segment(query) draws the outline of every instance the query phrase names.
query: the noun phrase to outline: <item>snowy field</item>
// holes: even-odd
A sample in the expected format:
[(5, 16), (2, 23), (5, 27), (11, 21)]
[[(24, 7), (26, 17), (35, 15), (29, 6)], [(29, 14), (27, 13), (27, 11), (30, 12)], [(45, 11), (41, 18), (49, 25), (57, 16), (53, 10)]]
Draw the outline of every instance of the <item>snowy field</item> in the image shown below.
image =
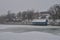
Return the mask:
[[(28, 25), (0, 25), (0, 40), (60, 40), (60, 30), (59, 26), (40, 26)], [(54, 27), (55, 27), (55, 28), (54, 29)]]

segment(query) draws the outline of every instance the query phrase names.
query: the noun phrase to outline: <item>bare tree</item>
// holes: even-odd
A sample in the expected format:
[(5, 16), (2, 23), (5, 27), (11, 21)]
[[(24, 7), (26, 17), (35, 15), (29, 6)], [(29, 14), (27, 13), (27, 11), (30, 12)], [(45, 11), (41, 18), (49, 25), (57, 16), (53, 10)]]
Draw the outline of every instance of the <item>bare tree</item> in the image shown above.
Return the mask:
[(20, 13), (19, 11), (17, 14), (17, 18), (18, 16), (20, 18), (22, 15), (21, 11)]
[(57, 5), (52, 5), (54, 6), (50, 7), (49, 11), (51, 15), (51, 18), (55, 20), (56, 19), (60, 19), (60, 5), (56, 4)]
[(15, 17), (15, 13), (10, 13), (10, 11), (8, 11), (7, 17), (8, 21), (13, 21), (13, 20)]
[(27, 11), (27, 16), (28, 20), (33, 20), (33, 15), (34, 17), (33, 13), (34, 15), (34, 10), (29, 10), (31, 11)]

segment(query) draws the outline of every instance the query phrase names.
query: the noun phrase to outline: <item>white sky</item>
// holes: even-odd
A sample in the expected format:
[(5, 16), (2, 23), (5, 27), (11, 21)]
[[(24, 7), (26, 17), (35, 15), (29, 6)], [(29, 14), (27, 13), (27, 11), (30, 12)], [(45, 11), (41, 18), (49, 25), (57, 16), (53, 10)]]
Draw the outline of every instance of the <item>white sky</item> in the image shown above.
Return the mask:
[(32, 9), (36, 11), (46, 11), (46, 10), (50, 8), (48, 7), (52, 7), (51, 6), (58, 3), (59, 5), (60, 1), (60, 0), (0, 0), (0, 15), (3, 14), (3, 15), (8, 13), (6, 12), (9, 10), (11, 10), (11, 12), (15, 12), (16, 13), (20, 11), (29, 10), (27, 9)]

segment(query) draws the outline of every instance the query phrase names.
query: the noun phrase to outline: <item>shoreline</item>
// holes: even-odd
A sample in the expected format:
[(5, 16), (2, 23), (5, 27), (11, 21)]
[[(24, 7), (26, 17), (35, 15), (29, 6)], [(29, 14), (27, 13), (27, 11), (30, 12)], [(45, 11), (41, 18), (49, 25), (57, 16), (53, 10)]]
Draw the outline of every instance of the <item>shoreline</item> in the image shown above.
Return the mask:
[(33, 25), (16, 25), (18, 24), (15, 25), (11, 24), (13, 25), (9, 24), (0, 24), (0, 27), (6, 27), (4, 26), (11, 27), (21, 27), (32, 28), (60, 28), (60, 26), (53, 26), (47, 25), (49, 26), (45, 26)]

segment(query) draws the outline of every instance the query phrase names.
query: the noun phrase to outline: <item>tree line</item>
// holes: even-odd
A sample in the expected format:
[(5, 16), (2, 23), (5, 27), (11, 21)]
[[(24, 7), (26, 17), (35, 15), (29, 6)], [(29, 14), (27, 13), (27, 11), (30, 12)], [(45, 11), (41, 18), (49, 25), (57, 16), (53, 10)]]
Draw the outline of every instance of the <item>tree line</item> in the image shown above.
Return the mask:
[[(39, 16), (40, 12), (34, 12), (34, 10), (24, 11), (23, 12), (19, 11), (19, 12), (15, 14), (16, 13), (11, 13), (8, 9), (8, 14), (3, 16), (0, 16), (0, 23), (9, 22), (21, 22), (25, 20), (26, 20), (30, 21), (28, 20), (38, 19), (38, 17), (41, 17)], [(46, 11), (50, 13), (50, 15), (49, 19), (54, 19), (52, 20), (60, 19), (60, 4), (56, 4), (52, 6)]]
[(34, 10), (30, 10), (28, 11), (22, 11), (24, 12), (19, 11), (17, 14), (13, 13), (12, 14), (9, 10), (8, 13), (9, 14), (2, 16), (0, 16), (0, 23), (9, 22), (21, 22), (25, 20), (29, 20), (27, 21), (32, 20), (39, 17), (39, 15), (37, 15), (37, 16), (35, 15), (39, 13), (32, 11)]

